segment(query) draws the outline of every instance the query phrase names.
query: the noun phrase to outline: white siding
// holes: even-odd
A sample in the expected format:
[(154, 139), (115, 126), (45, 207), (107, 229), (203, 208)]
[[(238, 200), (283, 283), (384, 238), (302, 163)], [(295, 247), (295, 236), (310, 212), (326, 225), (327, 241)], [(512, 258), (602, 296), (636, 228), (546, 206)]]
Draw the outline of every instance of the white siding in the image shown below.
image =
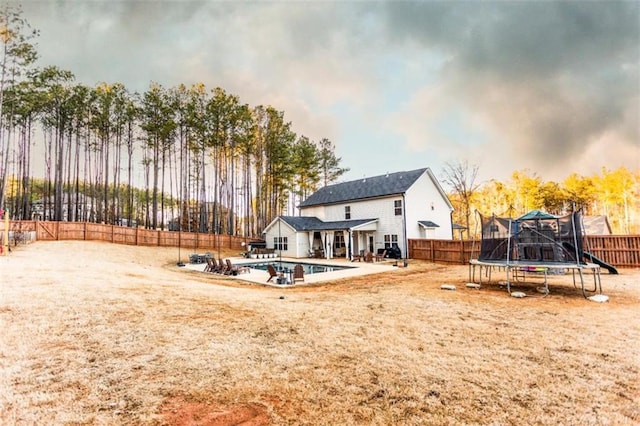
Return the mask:
[(314, 207), (310, 207), (302, 208), (300, 210), (300, 215), (306, 217), (316, 217), (321, 220), (323, 221), (327, 221), (330, 219), (326, 219), (324, 211), (325, 207), (323, 206), (312, 206)]
[[(347, 203), (323, 206), (323, 221), (340, 221), (345, 220), (345, 206), (351, 206), (351, 220), (364, 219), (378, 219), (377, 226), (377, 230), (374, 235), (374, 252), (381, 248), (384, 248), (384, 235), (398, 235), (398, 242), (403, 254), (405, 254), (405, 248), (403, 230), (403, 215), (396, 216), (395, 213), (394, 201), (403, 199), (399, 196), (391, 197), (357, 201)], [(312, 209), (303, 209), (302, 216), (314, 216), (309, 211), (314, 210), (315, 216), (321, 218), (318, 214), (320, 208), (316, 207)]]
[(439, 225), (439, 227), (434, 229), (428, 238), (441, 239), (452, 239), (451, 211), (447, 202), (443, 197), (427, 173), (426, 173), (413, 184), (405, 194), (406, 202), (407, 232), (407, 238), (424, 238), (425, 234), (420, 228), (418, 224), (418, 220), (429, 220)]
[[(282, 221), (279, 225), (277, 222), (265, 233), (265, 240), (267, 248), (274, 248), (274, 238), (278, 238), (279, 236), (287, 238), (287, 250), (282, 250), (282, 257), (301, 257), (298, 252), (299, 247), (302, 242), (302, 235), (306, 236), (306, 233), (297, 234), (293, 228)], [(280, 250), (276, 250), (276, 254), (280, 254)], [(308, 240), (306, 245), (308, 248)]]

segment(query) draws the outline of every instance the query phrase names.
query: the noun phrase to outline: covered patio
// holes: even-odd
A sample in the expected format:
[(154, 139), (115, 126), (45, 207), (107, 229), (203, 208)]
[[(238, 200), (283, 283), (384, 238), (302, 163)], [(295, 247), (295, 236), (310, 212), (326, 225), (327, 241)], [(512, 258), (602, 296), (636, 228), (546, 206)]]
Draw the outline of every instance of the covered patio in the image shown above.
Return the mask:
[(308, 257), (325, 258), (323, 259), (344, 258), (350, 260), (362, 253), (366, 251), (374, 252), (374, 235), (377, 228), (377, 220), (360, 223), (364, 221), (344, 221), (347, 222), (358, 222), (356, 223), (332, 222), (326, 223), (327, 227), (320, 227), (306, 231), (306, 235), (309, 241), (310, 252)]
[(321, 258), (325, 259), (342, 258), (352, 260), (361, 253), (366, 251), (375, 252), (375, 235), (378, 225), (378, 219), (370, 219), (335, 221), (326, 222), (314, 217), (303, 217), (279, 216), (265, 229), (265, 240), (268, 247), (272, 247), (283, 256), (298, 258)]

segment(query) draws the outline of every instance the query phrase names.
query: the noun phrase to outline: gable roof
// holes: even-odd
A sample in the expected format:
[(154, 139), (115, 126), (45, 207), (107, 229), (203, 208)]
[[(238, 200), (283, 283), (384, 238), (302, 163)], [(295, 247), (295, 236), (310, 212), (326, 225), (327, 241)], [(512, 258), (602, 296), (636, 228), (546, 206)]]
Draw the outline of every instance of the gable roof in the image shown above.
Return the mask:
[(306, 207), (336, 203), (354, 200), (359, 200), (399, 194), (404, 194), (416, 181), (420, 177), (428, 170), (428, 168), (416, 169), (418, 170), (396, 172), (378, 176), (370, 177), (326, 186), (317, 191), (301, 203), (299, 207)]

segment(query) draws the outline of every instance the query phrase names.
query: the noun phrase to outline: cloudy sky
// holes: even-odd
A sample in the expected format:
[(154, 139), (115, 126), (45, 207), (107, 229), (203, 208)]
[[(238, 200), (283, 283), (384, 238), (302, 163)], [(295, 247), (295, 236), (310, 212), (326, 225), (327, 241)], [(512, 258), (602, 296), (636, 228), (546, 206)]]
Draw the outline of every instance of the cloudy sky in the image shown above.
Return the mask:
[(55, 65), (73, 72), (78, 82), (88, 85), (121, 82), (131, 91), (144, 92), (152, 81), (167, 87), (203, 82), (209, 89), (219, 86), (251, 106), (270, 105), (283, 112), (297, 134), (316, 140), (329, 137), (349, 171), (346, 180), (427, 166), (441, 177), (444, 164), (465, 161), (480, 166), (480, 179), (507, 179), (514, 170), (528, 169), (546, 180), (562, 180), (572, 172), (586, 175), (599, 172), (602, 167), (640, 169), (640, 3), (636, 1), (480, 1), (476, 2), (382, 1), (173, 1), (23, 0), (23, 15), (40, 33), (37, 42), (41, 65)]

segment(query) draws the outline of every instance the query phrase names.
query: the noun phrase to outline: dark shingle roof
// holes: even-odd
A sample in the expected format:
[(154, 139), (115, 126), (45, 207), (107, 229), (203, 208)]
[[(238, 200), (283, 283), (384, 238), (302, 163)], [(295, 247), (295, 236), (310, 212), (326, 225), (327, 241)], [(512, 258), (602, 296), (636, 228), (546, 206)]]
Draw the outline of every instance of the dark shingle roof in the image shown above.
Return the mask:
[(300, 204), (300, 207), (305, 207), (343, 202), (353, 200), (358, 200), (405, 193), (422, 174), (428, 169), (426, 168), (416, 170), (391, 173), (379, 176), (369, 177), (357, 180), (331, 185), (321, 188)]
[(346, 220), (342, 221), (324, 222), (315, 217), (285, 216), (281, 216), (281, 219), (292, 227), (297, 231), (311, 231), (334, 230), (348, 229), (376, 220), (374, 219)]

